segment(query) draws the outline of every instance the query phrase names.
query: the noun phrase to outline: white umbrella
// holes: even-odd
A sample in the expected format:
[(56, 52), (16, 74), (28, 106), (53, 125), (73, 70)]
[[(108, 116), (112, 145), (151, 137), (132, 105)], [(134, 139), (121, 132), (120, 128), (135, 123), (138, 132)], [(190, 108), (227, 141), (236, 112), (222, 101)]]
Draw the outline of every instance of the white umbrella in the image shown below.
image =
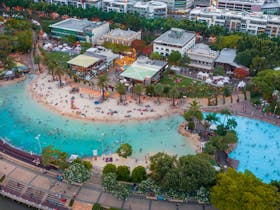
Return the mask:
[(215, 124), (211, 124), (209, 128), (211, 130), (217, 130), (217, 126)]
[(208, 84), (211, 84), (212, 82), (212, 81), (209, 77), (208, 80), (207, 78), (205, 82)]
[(239, 82), (240, 83), (236, 86), (239, 88), (241, 88), (245, 87), (246, 83), (243, 81)]
[(221, 81), (218, 81), (217, 86), (219, 87), (223, 87), (224, 85), (225, 84)]

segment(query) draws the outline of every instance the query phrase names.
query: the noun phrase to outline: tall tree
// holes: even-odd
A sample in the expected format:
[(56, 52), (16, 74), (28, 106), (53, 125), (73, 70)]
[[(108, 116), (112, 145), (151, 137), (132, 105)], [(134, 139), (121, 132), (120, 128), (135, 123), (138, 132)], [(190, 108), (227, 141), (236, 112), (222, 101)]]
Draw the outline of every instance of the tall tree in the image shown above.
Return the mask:
[(258, 179), (251, 173), (247, 171), (245, 173), (237, 172), (233, 169), (229, 168), (227, 172), (221, 173), (217, 176), (217, 184), (212, 188), (210, 196), (211, 198), (211, 203), (217, 208), (223, 210), (238, 210), (242, 209), (251, 210), (259, 209), (274, 210), (279, 209), (280, 203), (280, 195), (278, 191), (277, 193), (277, 188), (271, 185), (266, 184), (262, 182)]
[(143, 92), (143, 88), (144, 89), (142, 84), (136, 84), (134, 88), (134, 92), (138, 97), (138, 102), (140, 105), (141, 101), (141, 96)]
[(115, 88), (117, 92), (120, 96), (120, 101), (122, 104), (123, 99), (122, 101), (122, 96), (126, 94), (126, 86), (122, 83), (118, 83)]
[(179, 97), (180, 95), (180, 93), (177, 87), (175, 86), (173, 86), (169, 91), (169, 96), (172, 97), (172, 105), (175, 106), (176, 104), (175, 103), (175, 99)]
[(171, 65), (179, 65), (181, 60), (181, 54), (177, 51), (175, 51), (171, 53), (168, 57), (168, 64)]
[(158, 103), (160, 104), (160, 97), (162, 96), (164, 89), (164, 87), (159, 83), (157, 84), (156, 85), (154, 89), (155, 93), (157, 96)]
[(102, 75), (98, 76), (98, 79), (97, 86), (101, 89), (102, 93), (102, 98), (104, 101), (105, 97), (105, 88), (106, 88), (108, 83), (108, 79), (106, 75)]

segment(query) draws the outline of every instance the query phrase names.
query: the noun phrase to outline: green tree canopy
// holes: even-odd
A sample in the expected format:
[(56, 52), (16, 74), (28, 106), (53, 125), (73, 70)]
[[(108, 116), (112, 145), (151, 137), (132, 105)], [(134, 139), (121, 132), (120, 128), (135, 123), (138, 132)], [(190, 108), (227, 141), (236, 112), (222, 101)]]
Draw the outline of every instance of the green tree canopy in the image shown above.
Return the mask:
[(104, 175), (108, 174), (109, 173), (116, 173), (116, 169), (117, 169), (116, 165), (109, 163), (110, 164), (106, 164), (106, 166), (104, 166), (102, 173)]
[(263, 71), (259, 72), (255, 78), (253, 78), (253, 83), (256, 89), (262, 94), (265, 99), (270, 100), (272, 96), (273, 91), (276, 90), (280, 90), (280, 71), (268, 70), (267, 71)]
[(217, 184), (212, 188), (210, 196), (211, 198), (211, 203), (217, 208), (223, 210), (241, 210), (239, 209), (254, 210), (259, 209), (274, 210), (278, 209), (280, 205), (280, 195), (276, 187), (266, 184), (262, 182), (258, 179), (251, 173), (247, 171), (245, 173), (237, 172), (233, 169), (229, 168), (227, 172), (221, 173), (217, 176)]
[(45, 147), (42, 152), (42, 163), (45, 167), (46, 166), (52, 165), (51, 164), (63, 169), (67, 167), (68, 167), (67, 158), (67, 153), (65, 152), (63, 152), (57, 149), (54, 149), (53, 146), (47, 146), (49, 147)]
[(155, 60), (163, 60), (164, 58), (162, 55), (157, 52), (153, 52), (152, 54), (151, 52), (150, 59)]
[(138, 83), (139, 84), (136, 84), (133, 90), (136, 95), (138, 95), (138, 102), (140, 105), (141, 101), (141, 96), (143, 92), (143, 90), (144, 88), (142, 84)]
[(171, 65), (179, 65), (181, 60), (181, 56), (180, 52), (176, 51), (172, 52), (169, 56), (168, 54), (168, 64)]
[(126, 94), (126, 86), (122, 83), (118, 83), (115, 88), (117, 92), (120, 96), (120, 101), (122, 104), (122, 96)]
[(76, 182), (77, 183), (81, 183), (86, 182), (89, 178), (90, 180), (91, 174), (91, 170), (87, 169), (84, 164), (78, 163), (72, 163), (69, 168), (67, 168), (64, 172), (64, 177), (68, 182), (72, 184)]
[(128, 166), (124, 166), (124, 165), (122, 166), (118, 166), (116, 172), (117, 176), (117, 180), (125, 181), (129, 181), (130, 177), (130, 171)]
[(126, 143), (122, 144), (118, 149), (117, 152), (119, 156), (126, 158), (129, 156), (131, 156), (132, 152), (132, 148), (130, 144)]
[(105, 88), (106, 88), (108, 83), (108, 79), (106, 75), (100, 75), (99, 77), (98, 75), (98, 80), (97, 84), (100, 89), (101, 89), (102, 93), (102, 98), (104, 101), (105, 97)]
[(132, 172), (131, 178), (133, 182), (135, 182), (139, 183), (144, 180), (146, 179), (146, 169), (142, 166), (138, 166), (134, 168)]
[(150, 157), (150, 163), (151, 177), (158, 183), (164, 182), (162, 181), (169, 170), (175, 167), (176, 160), (176, 156), (171, 156), (165, 153), (160, 152)]
[(179, 158), (178, 163), (174, 169), (169, 170), (167, 175), (164, 180), (164, 188), (168, 189), (172, 189), (179, 192), (184, 193), (190, 193), (194, 192), (202, 187), (207, 187), (212, 186), (216, 178), (216, 174), (215, 170), (211, 165), (208, 160), (203, 159), (198, 156), (194, 155), (186, 155), (188, 156), (183, 156)]

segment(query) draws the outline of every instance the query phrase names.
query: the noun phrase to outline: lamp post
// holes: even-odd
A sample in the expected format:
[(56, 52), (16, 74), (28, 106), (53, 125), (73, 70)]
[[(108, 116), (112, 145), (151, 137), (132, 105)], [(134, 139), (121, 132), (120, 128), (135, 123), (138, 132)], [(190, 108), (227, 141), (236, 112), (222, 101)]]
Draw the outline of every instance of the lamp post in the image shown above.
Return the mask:
[(40, 134), (38, 134), (35, 138), (37, 141), (39, 146), (40, 152), (41, 154), (42, 152), (42, 147), (40, 141)]

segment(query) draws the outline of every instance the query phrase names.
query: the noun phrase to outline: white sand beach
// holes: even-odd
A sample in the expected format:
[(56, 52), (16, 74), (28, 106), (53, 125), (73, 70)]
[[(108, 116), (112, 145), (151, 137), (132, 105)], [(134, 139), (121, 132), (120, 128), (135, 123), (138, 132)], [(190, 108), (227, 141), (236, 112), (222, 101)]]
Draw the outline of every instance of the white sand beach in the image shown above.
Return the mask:
[[(127, 105), (119, 104), (119, 96), (115, 93), (111, 93), (111, 96), (101, 104), (93, 103), (101, 98), (101, 91), (94, 90), (90, 91), (90, 88), (80, 88), (80, 93), (69, 93), (73, 86), (69, 85), (62, 87), (58, 87), (58, 81), (52, 81), (52, 76), (45, 74), (41, 74), (30, 85), (30, 91), (34, 99), (46, 105), (53, 110), (58, 112), (63, 115), (90, 120), (103, 121), (117, 121), (140, 120), (144, 120), (157, 118), (175, 113), (180, 113), (180, 107), (173, 107), (171, 99), (161, 99), (161, 104), (156, 103), (157, 99), (156, 98), (148, 99), (143, 96), (141, 100), (142, 102), (139, 106), (137, 99), (136, 100), (131, 96), (127, 96)], [(72, 100), (74, 107), (70, 105)]]

